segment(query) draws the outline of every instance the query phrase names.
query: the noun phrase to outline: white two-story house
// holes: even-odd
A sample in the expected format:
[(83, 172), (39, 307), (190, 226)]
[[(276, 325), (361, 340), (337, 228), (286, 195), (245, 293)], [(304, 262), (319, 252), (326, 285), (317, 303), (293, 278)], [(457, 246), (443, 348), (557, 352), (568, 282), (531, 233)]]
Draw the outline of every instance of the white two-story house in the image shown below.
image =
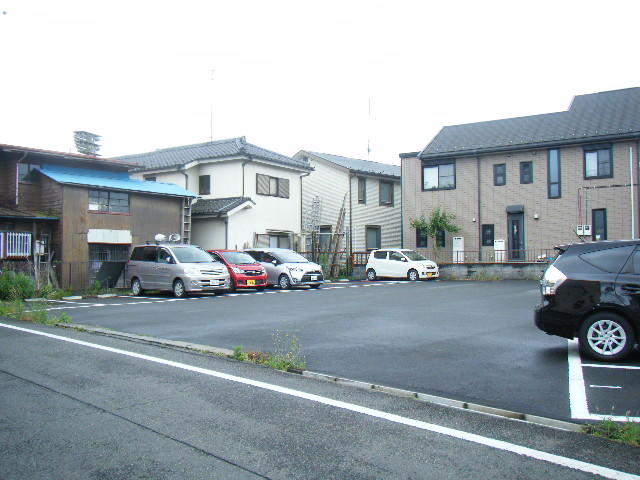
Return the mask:
[(299, 248), (301, 228), (301, 192), (302, 178), (310, 174), (312, 169), (307, 162), (276, 153), (246, 142), (244, 137), (229, 139), (157, 150), (152, 152), (125, 156), (119, 159), (139, 165), (131, 175), (151, 181), (171, 182), (197, 193), (199, 197), (192, 207), (190, 241), (207, 249), (240, 249), (260, 246)]
[[(303, 178), (302, 185), (303, 216), (306, 223), (312, 225), (320, 234), (321, 251), (328, 248), (327, 234), (344, 233), (341, 249), (350, 252), (358, 252), (385, 247), (400, 247), (402, 243), (401, 232), (401, 186), (400, 167), (388, 164), (302, 150), (293, 157), (302, 162), (308, 163), (314, 170), (312, 174)], [(339, 225), (339, 214), (344, 205), (344, 219), (342, 229)]]

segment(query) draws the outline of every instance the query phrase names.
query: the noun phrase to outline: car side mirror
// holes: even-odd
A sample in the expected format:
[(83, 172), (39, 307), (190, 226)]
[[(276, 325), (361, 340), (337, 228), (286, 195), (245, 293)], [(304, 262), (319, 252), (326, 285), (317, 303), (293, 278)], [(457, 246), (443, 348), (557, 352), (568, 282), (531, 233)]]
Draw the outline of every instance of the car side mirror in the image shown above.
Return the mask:
[(403, 262), (407, 262), (407, 259), (404, 257), (402, 257), (401, 260)]
[(279, 265), (278, 264), (278, 261), (275, 259), (270, 262), (275, 266)]

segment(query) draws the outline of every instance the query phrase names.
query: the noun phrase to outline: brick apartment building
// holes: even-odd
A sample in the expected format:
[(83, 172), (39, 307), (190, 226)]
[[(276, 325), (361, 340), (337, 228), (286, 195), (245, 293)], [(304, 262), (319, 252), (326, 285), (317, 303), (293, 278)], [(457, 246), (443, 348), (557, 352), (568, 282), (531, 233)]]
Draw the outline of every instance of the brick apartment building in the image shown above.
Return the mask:
[[(444, 127), (422, 151), (401, 154), (403, 186), (403, 245), (412, 248), (432, 248), (431, 241), (411, 227), (411, 219), (427, 216), (438, 206), (456, 215), (455, 223), (462, 229), (456, 235), (464, 238), (465, 258), (469, 260), (479, 256), (488, 261), (495, 253), (495, 241), (504, 240), (505, 257), (498, 260), (531, 260), (535, 251), (568, 242), (630, 238), (638, 236), (638, 170), (640, 138), (640, 87), (575, 96), (568, 111)], [(443, 244), (445, 250), (452, 250), (452, 238), (448, 233)]]

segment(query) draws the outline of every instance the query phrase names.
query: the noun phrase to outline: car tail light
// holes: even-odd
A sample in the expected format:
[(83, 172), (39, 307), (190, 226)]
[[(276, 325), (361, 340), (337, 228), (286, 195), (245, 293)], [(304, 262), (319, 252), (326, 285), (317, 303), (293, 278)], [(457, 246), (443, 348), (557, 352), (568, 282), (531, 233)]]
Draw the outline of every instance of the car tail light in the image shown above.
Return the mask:
[(541, 290), (543, 295), (555, 295), (557, 288), (565, 281), (567, 277), (557, 268), (551, 265), (546, 270), (541, 280)]

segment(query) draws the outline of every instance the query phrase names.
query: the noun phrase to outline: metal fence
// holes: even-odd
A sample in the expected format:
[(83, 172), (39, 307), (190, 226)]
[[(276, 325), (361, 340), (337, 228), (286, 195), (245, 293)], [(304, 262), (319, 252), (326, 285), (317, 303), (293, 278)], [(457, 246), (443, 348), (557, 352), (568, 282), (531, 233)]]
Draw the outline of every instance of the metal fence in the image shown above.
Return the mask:
[[(416, 251), (428, 259), (432, 260), (439, 264), (470, 263), (547, 263), (553, 260), (558, 253), (553, 249), (502, 250), (465, 251), (463, 252), (441, 249), (416, 249)], [(366, 265), (369, 256), (369, 252), (353, 252), (351, 255), (351, 266), (361, 266)]]

